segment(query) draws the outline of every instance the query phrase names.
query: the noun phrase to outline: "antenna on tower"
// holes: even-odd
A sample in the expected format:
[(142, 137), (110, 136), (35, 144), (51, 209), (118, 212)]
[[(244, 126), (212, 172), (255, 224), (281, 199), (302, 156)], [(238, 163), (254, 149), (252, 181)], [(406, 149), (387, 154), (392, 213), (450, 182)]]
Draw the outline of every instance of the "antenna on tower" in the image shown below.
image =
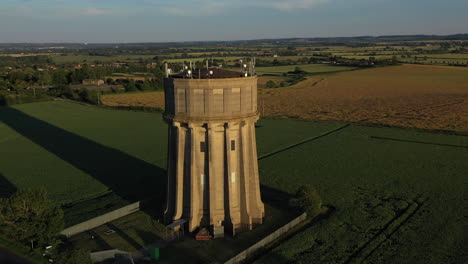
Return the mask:
[(253, 69), (252, 70), (254, 76), (256, 73), (255, 69), (256, 63), (256, 57), (253, 57)]
[(206, 59), (206, 68), (208, 71), (209, 67), (209, 61), (210, 60)]
[(165, 68), (166, 78), (170, 77), (169, 76), (168, 67), (167, 61), (165, 64)]

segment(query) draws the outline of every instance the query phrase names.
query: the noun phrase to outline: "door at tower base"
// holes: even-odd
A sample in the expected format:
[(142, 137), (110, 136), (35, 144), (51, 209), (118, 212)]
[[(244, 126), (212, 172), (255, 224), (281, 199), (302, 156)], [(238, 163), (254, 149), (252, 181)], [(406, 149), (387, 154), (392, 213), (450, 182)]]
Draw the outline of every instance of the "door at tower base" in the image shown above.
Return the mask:
[(221, 122), (198, 123), (192, 122), (173, 122), (169, 129), (168, 186), (167, 204), (165, 214), (166, 221), (171, 222), (181, 219), (187, 219), (187, 228), (191, 232), (206, 228), (216, 237), (223, 237), (225, 232), (235, 235), (239, 231), (251, 230), (257, 225), (262, 224), (264, 216), (264, 205), (261, 200), (255, 133), (255, 124), (257, 116), (249, 117), (227, 123)]

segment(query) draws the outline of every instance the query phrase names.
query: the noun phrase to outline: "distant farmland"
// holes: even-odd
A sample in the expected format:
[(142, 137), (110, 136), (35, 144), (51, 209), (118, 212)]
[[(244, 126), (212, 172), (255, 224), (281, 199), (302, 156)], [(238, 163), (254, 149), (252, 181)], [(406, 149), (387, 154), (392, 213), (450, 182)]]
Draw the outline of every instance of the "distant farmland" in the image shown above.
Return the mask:
[[(273, 80), (277, 83), (284, 81), (287, 77), (277, 76), (259, 76), (259, 111), (267, 117), (278, 118), (293, 118), (313, 120), (336, 120), (358, 122), (365, 122), (417, 128), (468, 131), (468, 68), (440, 66), (405, 65), (370, 69), (348, 72), (340, 72), (333, 75), (318, 75), (292, 86), (281, 88), (265, 89), (265, 83), (269, 80)], [(162, 92), (146, 92), (142, 93), (107, 95), (102, 97), (104, 105), (112, 106), (147, 106), (164, 108), (164, 96)], [(295, 66), (265, 67), (266, 68), (277, 68), (273, 72), (293, 70)], [(320, 66), (326, 69), (335, 68), (331, 66)], [(314, 70), (320, 70), (316, 66), (312, 65)]]
[(293, 65), (283, 66), (261, 67), (256, 67), (256, 73), (260, 75), (266, 75), (264, 74), (273, 75), (280, 75), (287, 72), (294, 71), (297, 66), (302, 70), (308, 73), (312, 73), (316, 74), (321, 73), (335, 72), (352, 70), (357, 69), (353, 67), (339, 66), (332, 66), (325, 64), (306, 64), (304, 65)]
[(357, 122), (366, 122), (432, 129), (468, 131), (468, 68), (463, 68), (439, 66), (402, 65), (398, 66), (339, 73), (332, 76), (316, 76), (290, 87), (274, 89), (263, 89), (258, 102), (265, 102), (265, 115), (271, 117), (279, 117), (321, 120), (341, 120)]

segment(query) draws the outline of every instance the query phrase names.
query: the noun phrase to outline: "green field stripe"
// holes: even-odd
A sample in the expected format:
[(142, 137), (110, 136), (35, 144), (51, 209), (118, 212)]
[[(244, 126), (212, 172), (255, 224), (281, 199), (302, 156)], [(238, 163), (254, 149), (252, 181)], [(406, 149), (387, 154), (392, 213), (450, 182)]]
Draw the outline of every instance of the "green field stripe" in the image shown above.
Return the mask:
[(427, 199), (423, 199), (421, 203), (416, 202), (416, 201), (409, 205), (405, 211), (399, 216), (398, 216), (391, 221), (378, 233), (374, 237), (368, 241), (360, 248), (354, 253), (353, 253), (345, 263), (347, 264), (356, 263), (361, 263), (367, 259), (370, 256), (388, 239), (416, 213), (424, 204)]
[(383, 137), (373, 136), (368, 136), (372, 139), (386, 140), (393, 141), (403, 142), (407, 143), (411, 143), (422, 144), (439, 146), (450, 147), (464, 148), (468, 149), (468, 146), (455, 145), (451, 144), (436, 143), (432, 142), (420, 141), (410, 140), (394, 138)]
[(320, 138), (324, 137), (339, 131), (346, 128), (350, 126), (350, 124), (346, 124), (338, 128), (320, 135), (295, 144), (276, 151), (266, 154), (258, 158), (258, 160), (262, 160), (269, 157), (296, 147), (307, 143), (311, 141), (316, 140)]

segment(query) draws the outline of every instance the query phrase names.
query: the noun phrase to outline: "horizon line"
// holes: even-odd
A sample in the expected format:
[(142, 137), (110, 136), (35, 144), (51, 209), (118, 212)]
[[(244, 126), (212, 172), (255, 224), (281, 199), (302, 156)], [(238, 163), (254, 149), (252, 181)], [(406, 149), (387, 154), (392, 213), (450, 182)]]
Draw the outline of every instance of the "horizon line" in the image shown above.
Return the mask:
[(88, 42), (84, 41), (78, 42), (79, 41), (61, 42), (0, 42), (0, 45), (13, 44), (34, 44), (38, 45), (45, 44), (74, 44), (87, 45), (124, 44), (159, 44), (182, 43), (206, 43), (210, 42), (214, 43), (219, 42), (231, 42), (254, 41), (260, 41), (283, 40), (291, 40), (300, 39), (309, 40), (318, 39), (357, 38), (372, 38), (395, 37), (414, 37), (418, 36), (431, 37), (446, 37), (464, 35), (468, 35), (468, 33), (457, 33), (453, 34), (403, 34), (381, 35), (360, 35), (350, 36), (318, 37), (298, 37), (276, 38), (245, 39), (229, 40), (198, 40), (176, 41), (153, 41), (131, 42)]

